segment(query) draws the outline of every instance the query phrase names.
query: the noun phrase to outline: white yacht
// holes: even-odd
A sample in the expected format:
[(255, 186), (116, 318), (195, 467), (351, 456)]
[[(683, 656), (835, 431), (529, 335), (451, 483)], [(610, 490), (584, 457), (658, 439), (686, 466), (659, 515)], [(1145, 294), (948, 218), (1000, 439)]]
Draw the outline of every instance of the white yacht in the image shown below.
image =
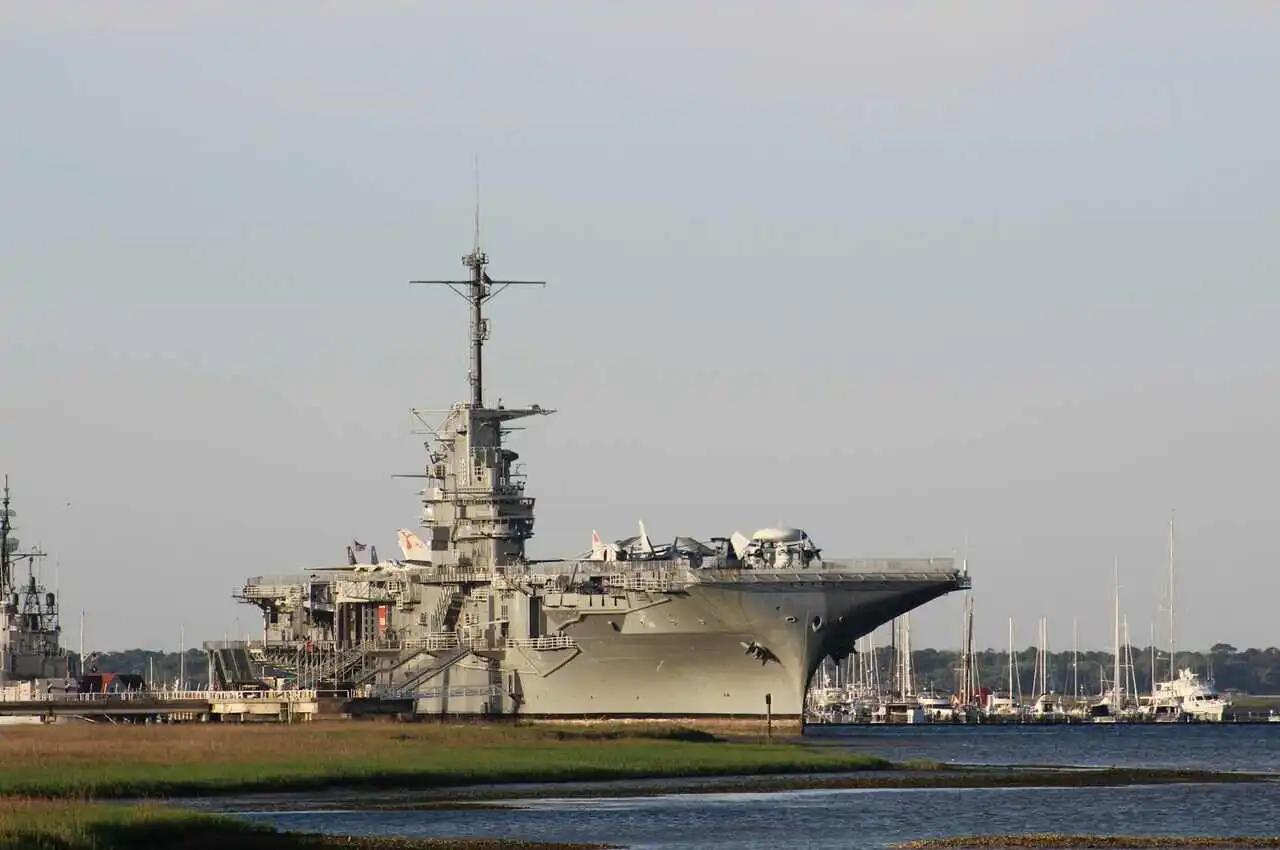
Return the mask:
[(1065, 721), (1068, 716), (1063, 704), (1061, 696), (1052, 692), (1041, 694), (1032, 706), (1031, 713), (1036, 720), (1043, 722), (1058, 722)]
[(1150, 704), (1152, 712), (1157, 716), (1171, 713), (1184, 715), (1188, 720), (1210, 722), (1223, 722), (1226, 710), (1230, 705), (1230, 701), (1219, 693), (1213, 685), (1188, 668), (1182, 668), (1172, 681), (1156, 683)]
[(926, 718), (931, 721), (938, 722), (949, 722), (954, 719), (955, 713), (953, 701), (950, 695), (941, 693), (930, 687), (920, 692), (917, 696), (917, 701)]

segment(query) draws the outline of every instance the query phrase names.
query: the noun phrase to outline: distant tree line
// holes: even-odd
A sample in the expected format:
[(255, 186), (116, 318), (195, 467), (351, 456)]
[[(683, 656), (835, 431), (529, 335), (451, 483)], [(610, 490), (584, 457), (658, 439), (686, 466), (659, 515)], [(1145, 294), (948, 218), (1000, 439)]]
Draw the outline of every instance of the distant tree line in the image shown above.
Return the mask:
[[(181, 687), (191, 689), (203, 689), (208, 683), (208, 666), (207, 655), (203, 650), (191, 649), (184, 652), (185, 658), (177, 652), (167, 652), (139, 649), (132, 649), (118, 652), (105, 652), (86, 654), (87, 669), (96, 667), (97, 672), (122, 674), (127, 673), (140, 675), (157, 686), (172, 686), (178, 683), (181, 674), (186, 677)], [(72, 669), (77, 671), (81, 669), (77, 653), (71, 653)]]
[[(1219, 689), (1254, 694), (1280, 694), (1280, 651), (1277, 647), (1240, 649), (1221, 642), (1205, 652), (1177, 652), (1177, 668), (1189, 667), (1202, 675), (1211, 677)], [(1113, 674), (1113, 656), (1111, 652), (1080, 651), (1076, 667), (1072, 651), (1050, 653), (1048, 657), (1048, 680), (1053, 691), (1070, 695), (1076, 682), (1085, 695), (1099, 693), (1102, 672), (1109, 681)], [(138, 649), (98, 653), (94, 659), (100, 672), (134, 673), (160, 684), (175, 684), (180, 674), (179, 653)], [(923, 649), (912, 652), (912, 666), (917, 689), (929, 686), (948, 691), (956, 689), (960, 661), (958, 652), (950, 650)], [(988, 649), (974, 653), (981, 686), (995, 690), (1007, 689), (1009, 652)], [(1014, 653), (1015, 687), (1031, 696), (1037, 653), (1035, 646)], [(194, 649), (185, 652), (185, 687), (204, 688), (209, 678), (206, 653)], [(1150, 690), (1152, 649), (1133, 646), (1121, 653), (1132, 657), (1133, 676), (1140, 691)], [(895, 665), (890, 647), (877, 647), (875, 664), (881, 683), (888, 684)], [(1157, 648), (1156, 666), (1159, 679), (1164, 680), (1169, 676), (1168, 653)]]

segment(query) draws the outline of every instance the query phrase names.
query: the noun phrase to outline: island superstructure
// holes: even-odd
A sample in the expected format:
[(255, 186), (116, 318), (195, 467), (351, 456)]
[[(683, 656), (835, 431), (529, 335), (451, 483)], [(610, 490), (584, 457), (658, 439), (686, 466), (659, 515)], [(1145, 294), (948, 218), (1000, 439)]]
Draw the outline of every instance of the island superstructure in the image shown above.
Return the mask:
[(484, 306), (507, 287), (528, 282), (492, 280), (478, 240), (462, 261), (470, 273), (465, 281), (420, 281), (449, 287), (469, 304), (469, 399), (441, 412), (412, 411), (431, 434), (421, 499), (421, 532), (398, 530), (402, 559), (357, 563), (364, 544), (349, 545), (346, 564), (282, 578), (252, 577), (234, 591), (235, 598), (260, 608), (264, 617), (261, 639), (211, 645), (215, 677), (231, 687), (248, 661), (261, 662), (303, 685), (358, 689), (374, 697), (413, 699), (419, 713), (584, 716), (801, 715), (807, 683), (824, 657), (847, 657), (856, 639), (893, 618), (970, 583), (952, 558), (828, 559), (804, 530), (784, 527), (655, 545), (641, 524), (639, 536), (604, 544), (593, 531), (591, 551), (565, 559), (531, 560), (526, 549), (534, 530), (534, 500), (507, 441), (510, 423), (554, 413), (536, 404), (520, 408), (485, 404), (482, 349), (490, 334)]

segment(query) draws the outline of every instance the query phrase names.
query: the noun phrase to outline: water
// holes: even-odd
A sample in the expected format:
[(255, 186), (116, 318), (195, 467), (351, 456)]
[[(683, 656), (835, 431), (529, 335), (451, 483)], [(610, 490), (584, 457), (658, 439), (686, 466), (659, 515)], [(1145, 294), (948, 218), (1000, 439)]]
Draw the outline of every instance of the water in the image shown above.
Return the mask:
[(1227, 771), (1280, 772), (1280, 724), (1161, 725), (1149, 724), (1017, 725), (964, 726), (939, 724), (912, 727), (858, 726), (815, 726), (808, 729), (804, 740), (878, 755), (899, 762), (917, 759), (963, 765), (1035, 765), (1185, 768)]
[[(587, 798), (561, 797), (506, 801), (499, 808), (380, 812), (339, 811), (241, 812), (241, 816), (287, 829), (344, 834), (415, 837), (518, 837), (528, 840), (614, 843), (638, 850), (736, 849), (885, 847), (904, 840), (961, 835), (1046, 832), (1145, 835), (1280, 835), (1280, 784), (1262, 784), (1190, 784), (1111, 788), (928, 789), (854, 789)], [(1056, 764), (1196, 768), (1280, 772), (1280, 729), (1264, 726), (1144, 727), (1082, 727), (943, 727), (812, 729), (814, 743), (881, 754), (896, 760), (920, 758), (957, 764)]]
[(770, 850), (781, 847), (833, 850), (854, 847), (883, 848), (900, 841), (953, 835), (1040, 832), (1131, 834), (1270, 835), (1279, 830), (1280, 786), (1173, 785), (1169, 786), (1092, 789), (848, 790), (603, 799), (558, 799), (525, 801), (526, 809), (472, 811), (284, 813), (249, 816), (287, 829), (382, 836), (442, 837), (519, 837), (526, 840), (608, 842), (640, 850)]

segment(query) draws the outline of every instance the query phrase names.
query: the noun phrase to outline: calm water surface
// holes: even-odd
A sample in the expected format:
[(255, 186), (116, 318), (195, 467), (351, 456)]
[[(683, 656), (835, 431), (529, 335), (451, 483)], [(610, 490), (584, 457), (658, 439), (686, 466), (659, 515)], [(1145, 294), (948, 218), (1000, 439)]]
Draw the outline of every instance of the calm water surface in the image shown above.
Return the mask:
[[(446, 836), (519, 837), (527, 840), (609, 842), (640, 850), (807, 848), (884, 848), (895, 842), (920, 838), (995, 833), (1060, 832), (1159, 835), (1280, 835), (1280, 785), (1264, 784), (1175, 785), (1116, 788), (813, 790), (770, 793), (694, 794), (591, 799), (567, 797), (506, 801), (510, 808), (405, 812), (314, 811), (243, 812), (240, 816), (284, 828), (341, 834), (418, 837)], [(813, 729), (810, 737), (824, 745), (877, 753), (895, 759), (922, 758), (952, 763), (1105, 765), (1183, 767), (1280, 772), (1280, 730), (1274, 726), (1174, 727), (956, 727)]]
[(858, 726), (809, 726), (804, 740), (879, 755), (894, 761), (921, 759), (954, 764), (1004, 765), (1048, 765), (1191, 768), (1218, 770), (1280, 772), (1280, 724), (1164, 725), (1087, 724), (1047, 726), (971, 726), (945, 725), (912, 727)]

